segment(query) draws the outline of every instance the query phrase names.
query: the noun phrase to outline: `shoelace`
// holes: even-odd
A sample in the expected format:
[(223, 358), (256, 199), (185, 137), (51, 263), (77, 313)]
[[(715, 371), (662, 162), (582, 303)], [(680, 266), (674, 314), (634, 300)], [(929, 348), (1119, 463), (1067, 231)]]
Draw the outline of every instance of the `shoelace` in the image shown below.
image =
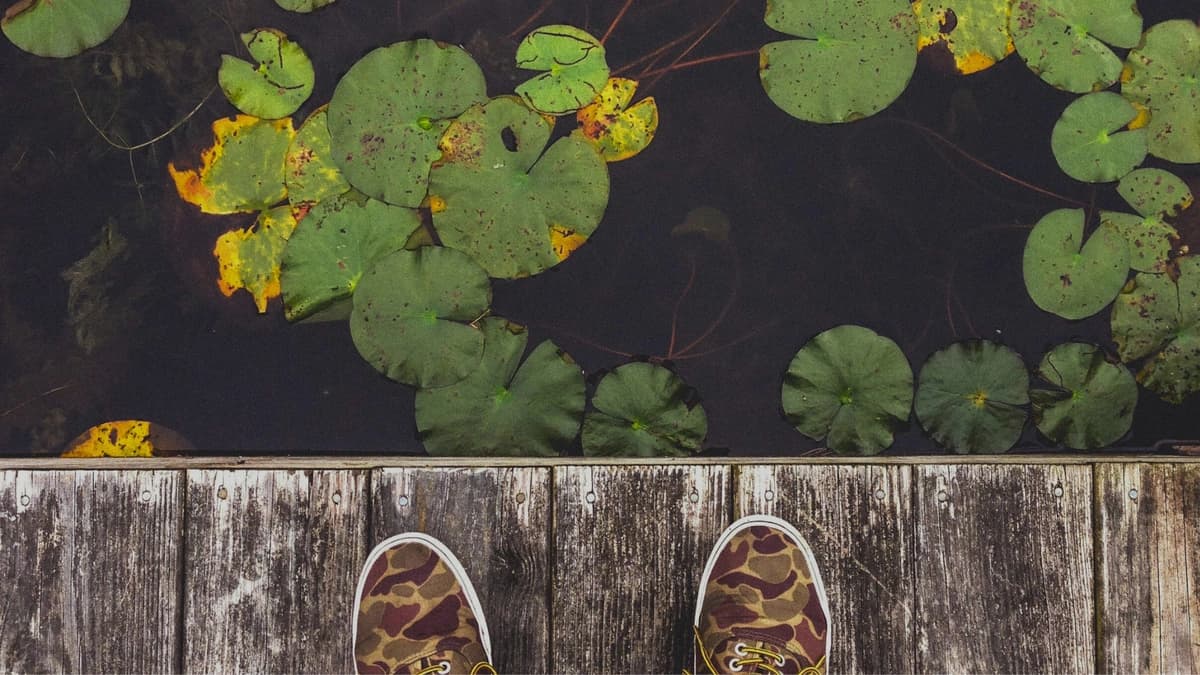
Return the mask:
[[(754, 647), (739, 643), (734, 650), (741, 658), (730, 659), (729, 667), (731, 671), (738, 672), (743, 670), (748, 666), (758, 666), (771, 675), (783, 675), (778, 668), (786, 662), (782, 654), (772, 650)], [(692, 626), (697, 647), (705, 665), (711, 675), (720, 675), (707, 650), (703, 644), (698, 627)], [(824, 654), (816, 664), (801, 669), (797, 675), (824, 675), (824, 665), (825, 659)], [(684, 669), (682, 675), (692, 675), (688, 670)]]
[[(448, 675), (450, 672), (450, 663), (445, 661), (438, 664), (434, 664), (422, 669), (415, 674), (417, 675)], [(496, 669), (490, 664), (486, 662), (481, 662), (474, 665), (470, 671), (470, 675), (479, 675), (483, 674), (490, 675), (498, 675)]]

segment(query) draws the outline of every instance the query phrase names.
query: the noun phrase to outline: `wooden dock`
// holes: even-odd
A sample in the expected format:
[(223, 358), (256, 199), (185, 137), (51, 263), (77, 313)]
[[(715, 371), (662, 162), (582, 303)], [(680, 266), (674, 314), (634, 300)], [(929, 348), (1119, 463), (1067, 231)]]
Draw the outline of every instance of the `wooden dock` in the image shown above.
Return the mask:
[(677, 672), (690, 663), (692, 615), (700, 570), (715, 538), (730, 521), (746, 513), (770, 513), (791, 520), (809, 540), (820, 563), (833, 608), (833, 672), (1200, 672), (1200, 462), (1157, 458), (993, 458), (954, 464), (940, 458), (860, 464), (828, 459), (602, 464), (573, 459), (488, 464), (398, 460), (176, 459), (132, 461), (4, 460), (0, 465), (0, 672), (338, 672), (351, 670), (349, 627), (353, 590), (360, 566), (374, 543), (402, 530), (424, 530), (455, 549), (481, 594), (500, 672)]

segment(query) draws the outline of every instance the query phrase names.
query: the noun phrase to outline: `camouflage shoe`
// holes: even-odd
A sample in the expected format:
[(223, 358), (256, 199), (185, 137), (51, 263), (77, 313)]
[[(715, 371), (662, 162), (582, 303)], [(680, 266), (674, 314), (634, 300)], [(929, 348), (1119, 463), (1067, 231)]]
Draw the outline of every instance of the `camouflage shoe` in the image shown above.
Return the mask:
[(489, 634), (478, 597), (460, 562), (442, 542), (422, 533), (407, 533), (394, 536), (379, 544), (368, 557), (359, 580), (356, 596), (353, 631), (353, 648), (357, 673), (421, 675), (457, 673), (492, 673)]
[(724, 531), (709, 557), (701, 581), (695, 621), (696, 667), (705, 666), (710, 673), (798, 673), (802, 675), (823, 675), (827, 669), (830, 646), (828, 601), (813, 555), (801, 534), (790, 524), (772, 516), (756, 515), (740, 519)]

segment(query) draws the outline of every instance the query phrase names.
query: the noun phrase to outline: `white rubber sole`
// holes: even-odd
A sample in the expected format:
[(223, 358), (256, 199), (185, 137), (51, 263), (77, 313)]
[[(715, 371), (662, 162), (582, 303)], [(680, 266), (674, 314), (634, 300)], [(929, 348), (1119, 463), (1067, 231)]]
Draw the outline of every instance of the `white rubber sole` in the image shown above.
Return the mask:
[[(731, 539), (743, 530), (756, 526), (766, 526), (781, 530), (799, 545), (813, 578), (820, 605), (826, 616), (826, 640), (825, 659), (827, 672), (833, 637), (832, 626), (832, 617), (825, 588), (813, 553), (805, 538), (788, 522), (774, 516), (760, 514), (743, 517), (733, 523), (723, 532), (712, 549), (701, 576), (694, 620), (692, 624), (698, 627), (703, 607), (704, 592), (719, 556)], [(697, 672), (695, 663), (692, 672)]]
[(492, 657), (489, 633), (481, 603), (468, 575), (458, 559), (443, 542), (429, 535), (418, 532), (409, 532), (392, 536), (379, 543), (372, 551), (364, 564), (357, 584), (351, 619), (352, 637), (351, 652), (353, 656), (357, 638), (357, 619), (360, 609), (361, 598), (368, 574), (375, 563), (387, 550), (404, 543), (421, 543), (434, 551), (455, 576), (462, 587), (469, 606), (475, 615), (481, 640), (488, 662), (492, 663)]

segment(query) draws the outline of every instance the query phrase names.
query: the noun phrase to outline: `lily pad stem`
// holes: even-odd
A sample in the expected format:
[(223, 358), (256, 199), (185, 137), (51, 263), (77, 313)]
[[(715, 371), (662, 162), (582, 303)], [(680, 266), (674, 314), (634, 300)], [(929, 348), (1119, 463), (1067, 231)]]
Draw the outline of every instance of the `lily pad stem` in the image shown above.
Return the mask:
[(665, 358), (669, 360), (673, 358), (677, 335), (677, 327), (680, 307), (692, 288), (696, 277), (696, 263), (694, 255), (688, 255), (689, 269), (689, 276), (686, 284), (677, 299), (673, 309), (669, 342)]
[(719, 61), (748, 56), (756, 56), (760, 53), (760, 49), (748, 49), (685, 61), (679, 62), (671, 66), (644, 72), (640, 77), (646, 77), (659, 75), (693, 66)]
[(692, 32), (681, 35), (650, 52), (627, 63), (619, 68), (612, 70), (612, 76), (619, 76), (633, 68), (649, 61), (650, 63), (646, 68), (653, 68), (657, 63), (659, 58), (666, 52), (683, 42), (693, 37), (697, 31)]
[(603, 36), (599, 41), (601, 45), (604, 45), (632, 4), (634, 0), (626, 0), (626, 1), (618, 13), (612, 21)]
[(554, 0), (544, 0), (538, 9), (508, 35), (508, 39), (516, 39), (530, 27), (541, 15), (545, 13), (554, 2)]
[(669, 358), (676, 358), (684, 356), (710, 336), (722, 323), (735, 302), (740, 289), (741, 275), (740, 259), (735, 248), (726, 240), (725, 245), (733, 261), (733, 280), (724, 306), (717, 316), (701, 334), (683, 347), (679, 352), (669, 356)]
[[(661, 78), (681, 61), (713, 31), (736, 6), (740, 0), (730, 0), (730, 2), (718, 17), (697, 37), (661, 72), (642, 90), (643, 95), (647, 94), (657, 82)], [(646, 73), (644, 72), (635, 79), (641, 80), (646, 77)]]
[(201, 109), (219, 86), (215, 84), (213, 86), (197, 105), (181, 119), (164, 132), (153, 138), (137, 145), (127, 145), (113, 141), (92, 119), (85, 106), (77, 89), (72, 85), (72, 90), (87, 122), (100, 136), (106, 143), (115, 148), (126, 151), (137, 150), (152, 145), (164, 139), (178, 129)]

